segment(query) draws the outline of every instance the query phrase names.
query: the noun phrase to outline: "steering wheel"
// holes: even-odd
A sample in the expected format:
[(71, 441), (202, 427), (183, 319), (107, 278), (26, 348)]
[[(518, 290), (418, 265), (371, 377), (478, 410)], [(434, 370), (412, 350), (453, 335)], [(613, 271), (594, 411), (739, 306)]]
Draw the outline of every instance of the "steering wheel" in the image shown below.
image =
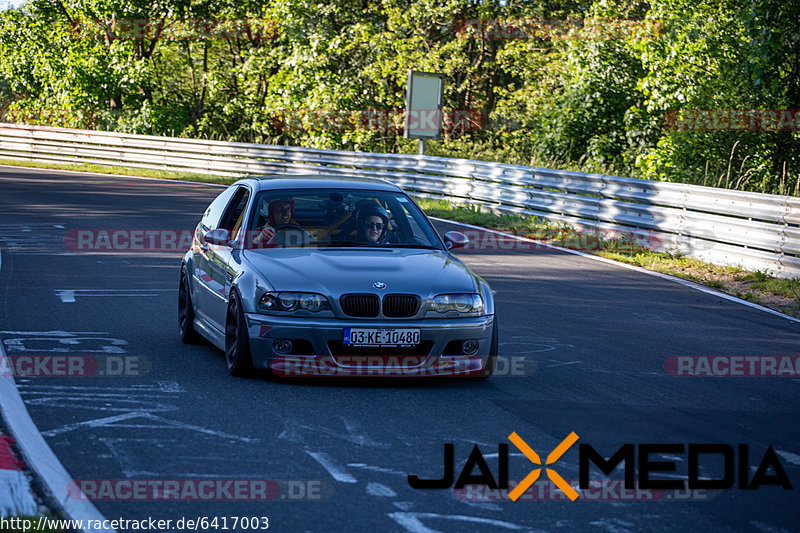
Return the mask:
[[(314, 238), (302, 227), (296, 224), (283, 224), (275, 227), (275, 242), (280, 245), (293, 244), (306, 244), (314, 241)], [(294, 235), (300, 239), (296, 240), (290, 236)]]

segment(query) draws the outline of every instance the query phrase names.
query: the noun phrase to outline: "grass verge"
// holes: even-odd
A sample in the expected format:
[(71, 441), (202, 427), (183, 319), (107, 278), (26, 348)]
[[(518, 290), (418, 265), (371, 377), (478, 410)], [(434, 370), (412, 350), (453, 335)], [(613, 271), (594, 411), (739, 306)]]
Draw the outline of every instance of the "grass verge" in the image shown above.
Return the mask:
[[(656, 252), (630, 242), (600, 239), (596, 247), (582, 247), (581, 251), (699, 283), (800, 319), (800, 279), (785, 279), (772, 277), (762, 272), (750, 272), (737, 267), (715, 265), (677, 254)], [(583, 236), (576, 230), (541, 218), (502, 214), (481, 211), (477, 206), (453, 205), (446, 201), (418, 199), (418, 203), (428, 215), (511, 233), (529, 238), (563, 246), (565, 242), (580, 242)], [(228, 184), (234, 182), (236, 178), (205, 174), (85, 164), (55, 164), (27, 161), (0, 159), (0, 164), (36, 168), (81, 171), (105, 174), (149, 177), (153, 178)]]

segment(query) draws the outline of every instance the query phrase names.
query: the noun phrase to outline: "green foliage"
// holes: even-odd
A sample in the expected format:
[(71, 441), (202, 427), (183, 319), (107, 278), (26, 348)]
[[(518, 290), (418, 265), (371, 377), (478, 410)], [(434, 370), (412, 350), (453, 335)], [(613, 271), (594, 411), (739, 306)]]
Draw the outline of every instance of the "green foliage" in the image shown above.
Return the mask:
[(444, 110), (467, 111), (471, 121), (448, 124), (442, 139), (428, 144), (430, 154), (596, 172), (794, 195), (800, 190), (800, 127), (792, 131), (717, 130), (695, 121), (692, 128), (674, 127), (692, 110), (747, 110), (800, 109), (800, 3), (777, 0), (564, 0), (542, 3), (487, 0), (382, 0), (375, 2), (288, 0), (219, 1), (197, 0), (28, 0), (20, 9), (0, 11), (0, 106), (3, 120), (140, 133), (369, 151), (415, 153), (416, 142), (401, 137), (407, 71), (414, 69), (445, 74)]

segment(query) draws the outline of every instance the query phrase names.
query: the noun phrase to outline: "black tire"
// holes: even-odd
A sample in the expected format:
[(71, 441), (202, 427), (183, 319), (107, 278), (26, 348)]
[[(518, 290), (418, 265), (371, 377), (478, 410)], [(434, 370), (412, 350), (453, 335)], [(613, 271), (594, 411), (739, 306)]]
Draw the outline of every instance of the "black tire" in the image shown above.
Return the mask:
[(187, 274), (185, 268), (181, 268), (178, 298), (178, 312), (179, 332), (182, 342), (186, 344), (195, 344), (201, 341), (201, 337), (194, 328), (193, 322), (195, 318)]
[(230, 375), (238, 377), (243, 377), (252, 373), (253, 368), (246, 322), (240, 299), (237, 293), (232, 290), (227, 313), (225, 331), (225, 359)]
[(492, 376), (496, 368), (499, 348), (499, 340), (497, 320), (495, 316), (492, 333), (492, 339), (489, 352), (489, 355), (486, 366), (482, 372), (477, 378), (483, 380), (487, 379)]

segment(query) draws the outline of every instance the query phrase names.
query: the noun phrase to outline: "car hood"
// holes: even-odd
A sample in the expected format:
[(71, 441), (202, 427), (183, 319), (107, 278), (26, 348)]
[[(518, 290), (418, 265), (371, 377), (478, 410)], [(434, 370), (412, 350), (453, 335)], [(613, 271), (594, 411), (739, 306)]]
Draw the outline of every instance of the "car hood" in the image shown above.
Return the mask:
[[(408, 293), (417, 294), (424, 298), (443, 293), (476, 292), (478, 286), (474, 274), (459, 260), (442, 250), (400, 249), (344, 249), (277, 248), (268, 250), (246, 251), (246, 259), (275, 290), (316, 292), (336, 297), (346, 293)], [(385, 289), (379, 290), (372, 285), (379, 281), (386, 285)]]

